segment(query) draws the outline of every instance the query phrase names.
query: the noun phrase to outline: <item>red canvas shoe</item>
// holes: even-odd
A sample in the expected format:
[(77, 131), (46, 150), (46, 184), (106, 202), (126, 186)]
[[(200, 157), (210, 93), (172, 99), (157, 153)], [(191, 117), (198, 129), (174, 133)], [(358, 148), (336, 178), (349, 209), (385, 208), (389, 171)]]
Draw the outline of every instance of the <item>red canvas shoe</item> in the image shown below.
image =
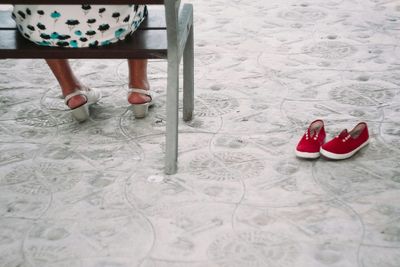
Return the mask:
[(301, 158), (314, 159), (320, 157), (320, 147), (324, 142), (326, 134), (324, 128), (324, 124), (322, 120), (316, 120), (312, 122), (306, 132), (301, 139), (298, 144), (295, 151), (296, 156)]
[(328, 142), (324, 144), (321, 148), (321, 154), (326, 158), (339, 160), (340, 159), (346, 159), (352, 156), (362, 148), (368, 144), (369, 140), (369, 135), (368, 131), (367, 124), (362, 122), (353, 127), (355, 128), (349, 132), (345, 129), (337, 136)]

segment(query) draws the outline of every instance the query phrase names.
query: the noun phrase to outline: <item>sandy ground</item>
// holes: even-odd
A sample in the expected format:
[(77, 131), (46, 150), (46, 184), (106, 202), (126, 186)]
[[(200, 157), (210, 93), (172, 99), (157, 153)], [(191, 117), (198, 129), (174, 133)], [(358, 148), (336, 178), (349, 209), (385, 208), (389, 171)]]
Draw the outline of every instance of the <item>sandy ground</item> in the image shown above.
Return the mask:
[[(165, 61), (152, 61), (149, 68), (152, 88), (162, 94), (145, 120), (135, 120), (127, 106), (127, 63), (123, 60), (72, 60), (73, 67), (87, 85), (102, 91), (104, 97), (92, 110), (91, 120), (81, 124), (74, 121), (62, 101), (57, 83), (42, 60), (0, 60), (0, 267), (7, 267), (179, 267), (257, 267), (322, 267), (397, 267), (400, 263), (400, 2), (385, 0), (352, 0), (266, 1), (214, 0), (210, 1), (191, 1), (195, 6), (195, 86), (196, 90), (195, 117), (191, 123), (180, 122), (179, 173), (171, 176), (163, 176), (166, 67)], [(352, 129), (359, 121), (366, 121), (370, 128), (371, 144), (352, 158), (344, 161), (315, 160), (307, 161), (294, 158), (294, 147), (310, 122), (317, 118), (324, 119), (329, 139), (345, 128)]]

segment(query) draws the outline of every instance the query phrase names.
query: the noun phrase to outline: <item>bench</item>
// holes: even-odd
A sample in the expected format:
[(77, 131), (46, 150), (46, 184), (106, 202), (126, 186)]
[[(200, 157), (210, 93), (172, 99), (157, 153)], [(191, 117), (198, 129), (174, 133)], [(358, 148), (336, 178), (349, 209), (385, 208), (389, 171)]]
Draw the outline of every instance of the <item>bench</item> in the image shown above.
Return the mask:
[(179, 74), (179, 65), (183, 57), (183, 120), (188, 121), (192, 119), (194, 104), (194, 78), (193, 27), (193, 8), (191, 4), (184, 4), (181, 8), (180, 0), (65, 0), (56, 1), (52, 0), (0, 0), (0, 4), (56, 4), (60, 5), (71, 4), (79, 5), (83, 4), (104, 5), (133, 4), (164, 5), (164, 13), (157, 12), (150, 9), (148, 17), (134, 34), (123, 41), (103, 47), (77, 49), (39, 46), (23, 38), (19, 33), (10, 17), (10, 12), (0, 12), (0, 59), (13, 58), (46, 58), (61, 59), (65, 58), (78, 59), (88, 58), (97, 59), (166, 59), (168, 63), (167, 91), (166, 102), (166, 137), (165, 174), (173, 174), (177, 172), (178, 138)]

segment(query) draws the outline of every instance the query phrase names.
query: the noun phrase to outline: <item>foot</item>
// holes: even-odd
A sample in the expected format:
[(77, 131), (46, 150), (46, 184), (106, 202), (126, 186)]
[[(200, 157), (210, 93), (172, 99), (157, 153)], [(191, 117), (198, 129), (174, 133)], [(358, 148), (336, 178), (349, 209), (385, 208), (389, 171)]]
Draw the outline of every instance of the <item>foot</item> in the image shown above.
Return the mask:
[(146, 117), (149, 107), (153, 105), (154, 104), (153, 99), (152, 92), (148, 90), (141, 89), (135, 88), (131, 88), (128, 90), (130, 90), (129, 94), (132, 95), (137, 95), (135, 101), (135, 103), (131, 103), (131, 108), (136, 119), (138, 119)]
[(101, 92), (87, 87), (79, 87), (76, 89), (71, 93), (65, 96), (66, 103), (69, 108), (72, 109), (78, 108), (86, 103), (89, 105), (96, 103), (100, 100), (102, 96)]
[[(85, 104), (86, 103), (88, 99), (84, 96), (86, 95), (77, 95), (72, 97), (66, 102), (67, 106), (71, 109), (74, 109)], [(69, 94), (79, 91), (88, 91), (90, 90), (86, 87), (82, 87), (84, 86), (76, 88), (74, 91), (73, 91)], [(64, 96), (65, 98), (65, 95)]]
[[(151, 101), (151, 97), (147, 95), (135, 92), (130, 92), (128, 95), (128, 102), (131, 104), (141, 104), (146, 103)], [(149, 91), (150, 87), (147, 81), (143, 81), (139, 83), (131, 83), (129, 84), (129, 88), (140, 88), (147, 91), (148, 89)]]
[(128, 102), (131, 104), (141, 104), (146, 103), (151, 101), (151, 97), (147, 95), (142, 94), (134, 92), (130, 93), (129, 92), (128, 98)]

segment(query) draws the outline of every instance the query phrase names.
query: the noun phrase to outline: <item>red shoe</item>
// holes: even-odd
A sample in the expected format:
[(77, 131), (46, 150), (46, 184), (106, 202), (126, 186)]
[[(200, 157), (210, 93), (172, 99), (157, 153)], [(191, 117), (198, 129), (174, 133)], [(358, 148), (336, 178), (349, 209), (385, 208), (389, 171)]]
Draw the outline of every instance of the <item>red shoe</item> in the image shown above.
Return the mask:
[(326, 134), (324, 128), (324, 122), (321, 120), (316, 120), (311, 123), (309, 127), (297, 145), (295, 153), (297, 157), (310, 159), (314, 159), (320, 157), (320, 147), (324, 142)]
[(369, 135), (367, 125), (365, 122), (361, 122), (354, 127), (354, 129), (349, 132), (345, 129), (337, 136), (333, 139), (326, 143), (321, 147), (321, 154), (326, 158), (339, 160), (340, 159), (346, 159), (352, 156), (362, 148), (368, 144), (369, 140)]

